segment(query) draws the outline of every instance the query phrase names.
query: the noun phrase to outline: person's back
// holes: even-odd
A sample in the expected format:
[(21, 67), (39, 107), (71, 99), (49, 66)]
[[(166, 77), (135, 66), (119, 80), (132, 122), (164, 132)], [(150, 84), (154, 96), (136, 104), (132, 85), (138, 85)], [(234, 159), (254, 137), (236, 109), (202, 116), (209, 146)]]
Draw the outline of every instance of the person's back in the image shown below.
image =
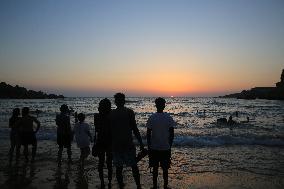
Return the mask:
[(173, 142), (174, 134), (174, 129), (175, 123), (171, 116), (167, 113), (163, 112), (165, 107), (166, 101), (160, 97), (155, 100), (156, 107), (157, 109), (157, 113), (152, 114), (149, 118), (147, 122), (147, 142), (149, 150), (149, 166), (153, 168), (153, 188), (156, 189), (157, 185), (158, 169), (160, 165), (163, 170), (164, 188), (168, 188), (168, 169), (170, 168), (171, 158), (171, 147)]
[(97, 134), (96, 138), (96, 142), (97, 148), (101, 149), (99, 150), (110, 151), (111, 147), (111, 138), (110, 123), (110, 119), (109, 114), (105, 115), (97, 114), (94, 115), (94, 120), (95, 130)]
[(33, 125), (33, 123), (36, 118), (32, 116), (28, 115), (24, 116), (18, 121), (20, 122), (19, 125), (20, 127), (19, 128), (20, 132), (25, 133), (30, 133), (34, 132)]
[(124, 152), (129, 150), (130, 149), (135, 148), (133, 143), (132, 130), (133, 125), (130, 124), (136, 124), (132, 122), (135, 121), (134, 112), (131, 110), (125, 107), (119, 107), (111, 112), (110, 117), (111, 126), (112, 142), (112, 150), (116, 152)]
[(170, 148), (169, 138), (170, 134), (169, 129), (175, 124), (173, 119), (172, 118), (168, 113), (163, 112), (161, 113), (155, 113), (151, 115), (147, 123), (147, 126), (152, 129), (151, 142), (151, 149), (158, 150), (169, 150)]
[(57, 133), (57, 134), (66, 135), (64, 134), (69, 134), (71, 131), (70, 121), (70, 117), (65, 113), (61, 113), (56, 116)]
[(89, 146), (90, 145), (90, 141), (89, 136), (90, 128), (88, 124), (84, 122), (77, 122), (74, 127), (74, 132), (77, 145), (80, 148), (84, 148)]

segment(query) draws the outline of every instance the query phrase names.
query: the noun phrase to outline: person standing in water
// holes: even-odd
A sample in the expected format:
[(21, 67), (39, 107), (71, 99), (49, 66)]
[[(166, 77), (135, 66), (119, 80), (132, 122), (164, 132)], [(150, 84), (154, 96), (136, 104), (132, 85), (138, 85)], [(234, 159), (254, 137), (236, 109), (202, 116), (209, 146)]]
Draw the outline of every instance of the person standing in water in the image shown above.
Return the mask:
[(98, 109), (99, 113), (94, 115), (95, 134), (94, 139), (95, 152), (93, 153), (96, 153), (99, 159), (98, 167), (99, 175), (101, 183), (101, 188), (105, 188), (103, 169), (105, 161), (106, 161), (108, 172), (108, 188), (111, 188), (112, 174), (113, 170), (112, 169), (112, 162), (111, 143), (110, 122), (109, 116), (111, 111), (111, 101), (106, 98), (99, 102), (99, 106)]
[(67, 148), (68, 162), (69, 163), (73, 162), (72, 161), (71, 156), (72, 155), (71, 148), (71, 142), (73, 138), (73, 134), (70, 123), (70, 119), (68, 106), (66, 104), (62, 104), (64, 105), (61, 105), (60, 110), (61, 113), (56, 116), (57, 134), (57, 143), (59, 147), (58, 154), (57, 163), (58, 161), (58, 166), (61, 166), (61, 164), (63, 148)]
[(90, 154), (90, 150), (89, 146), (92, 139), (91, 133), (90, 132), (90, 128), (89, 124), (85, 123), (85, 116), (83, 113), (79, 113), (78, 116), (78, 121), (80, 121), (76, 123), (74, 127), (74, 131), (77, 144), (77, 145), (80, 149), (81, 152), (80, 157), (80, 164), (81, 168), (84, 168), (84, 164), (85, 160), (88, 156)]
[[(40, 127), (40, 122), (34, 117), (29, 115), (29, 109), (28, 107), (24, 107), (22, 110), (22, 116), (16, 124), (16, 127), (19, 128), (19, 134), (20, 144), (24, 146), (24, 155), (27, 162), (28, 160), (28, 145), (31, 144), (32, 144), (32, 157), (31, 162), (34, 162), (36, 154), (37, 147), (37, 143), (36, 134), (38, 131)], [(20, 145), (18, 145), (17, 148), (17, 156), (16, 158), (18, 162), (18, 160), (20, 153)], [(34, 130), (33, 126), (33, 122), (37, 124), (36, 130)]]
[(139, 143), (141, 151), (145, 150), (142, 141), (136, 122), (134, 113), (131, 109), (124, 107), (125, 103), (125, 95), (121, 93), (114, 94), (115, 102), (117, 108), (111, 112), (110, 117), (110, 123), (112, 146), (113, 162), (116, 167), (116, 175), (119, 186), (119, 188), (124, 188), (123, 178), (122, 173), (124, 165), (131, 167), (133, 176), (138, 189), (142, 188), (141, 187), (139, 170), (137, 165), (136, 156), (136, 150), (135, 146), (133, 142), (132, 132), (133, 132)]
[(9, 128), (11, 128), (10, 135), (10, 142), (9, 159), (9, 164), (11, 164), (13, 159), (14, 150), (17, 144), (18, 146), (19, 144), (18, 128), (16, 126), (17, 121), (19, 121), (20, 117), (19, 118), (20, 113), (20, 109), (18, 108), (14, 108), (13, 111), (11, 118), (9, 120)]
[(149, 151), (149, 166), (153, 168), (153, 189), (157, 189), (157, 185), (158, 169), (160, 165), (162, 167), (163, 173), (164, 185), (164, 189), (168, 189), (168, 169), (170, 168), (171, 158), (171, 149), (174, 137), (174, 127), (176, 124), (172, 118), (168, 113), (164, 112), (165, 105), (166, 103), (165, 99), (159, 97), (155, 101), (157, 112), (151, 115), (148, 120), (146, 125), (147, 127), (147, 143)]

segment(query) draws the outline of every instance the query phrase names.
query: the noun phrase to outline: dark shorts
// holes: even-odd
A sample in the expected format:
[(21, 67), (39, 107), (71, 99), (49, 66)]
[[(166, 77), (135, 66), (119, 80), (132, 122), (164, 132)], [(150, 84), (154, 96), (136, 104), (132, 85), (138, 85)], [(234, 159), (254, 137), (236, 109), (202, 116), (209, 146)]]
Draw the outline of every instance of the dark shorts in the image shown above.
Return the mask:
[(34, 132), (28, 132), (24, 133), (21, 133), (20, 136), (20, 144), (23, 145), (30, 145), (28, 144), (36, 145), (37, 143), (37, 141), (36, 136)]
[(161, 166), (164, 169), (168, 169), (170, 168), (171, 160), (171, 150), (150, 150), (149, 153), (149, 167), (157, 167)]
[(136, 149), (134, 148), (127, 151), (123, 152), (115, 152), (111, 153), (113, 154), (113, 164), (117, 167), (123, 167), (125, 165), (127, 167), (131, 167), (137, 165), (136, 156)]
[(83, 147), (85, 148), (80, 148), (81, 153), (81, 157), (83, 158), (87, 158), (90, 153), (90, 148), (88, 147)]
[(71, 134), (57, 134), (57, 145), (58, 143), (59, 147), (63, 147), (67, 148), (71, 147), (71, 143), (72, 139)]

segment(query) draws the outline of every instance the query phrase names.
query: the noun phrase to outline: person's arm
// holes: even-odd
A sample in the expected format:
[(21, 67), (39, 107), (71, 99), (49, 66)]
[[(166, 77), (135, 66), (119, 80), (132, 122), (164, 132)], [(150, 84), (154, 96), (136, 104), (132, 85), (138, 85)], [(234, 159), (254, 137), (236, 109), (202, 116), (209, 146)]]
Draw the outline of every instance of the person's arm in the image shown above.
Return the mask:
[(89, 137), (91, 142), (93, 142), (92, 136), (89, 129), (88, 127), (87, 134)]
[(172, 117), (170, 117), (170, 121), (169, 134), (169, 143), (171, 148), (173, 143), (174, 137), (174, 127), (176, 126), (176, 122), (174, 121)]
[[(10, 118), (9, 121), (9, 128), (12, 128), (13, 124), (12, 123), (12, 118)], [(14, 122), (14, 124), (15, 124), (15, 123)]]
[(139, 130), (138, 130), (135, 118), (134, 112), (132, 111), (130, 111), (131, 123), (130, 123), (134, 134), (138, 141), (140, 146), (140, 149), (141, 151), (144, 150), (144, 144), (143, 144), (141, 136)]
[(37, 129), (36, 127), (35, 133), (37, 133), (40, 127), (40, 122), (34, 117), (33, 116), (33, 120), (37, 125)]
[(98, 117), (99, 115), (98, 114), (94, 114), (94, 123), (95, 129), (94, 140), (94, 144), (96, 142), (98, 131)]
[(148, 149), (150, 149), (151, 143), (151, 141), (152, 129), (148, 128), (147, 129), (147, 143)]
[(174, 136), (174, 127), (170, 127), (169, 130), (169, 141), (170, 147), (172, 147)]

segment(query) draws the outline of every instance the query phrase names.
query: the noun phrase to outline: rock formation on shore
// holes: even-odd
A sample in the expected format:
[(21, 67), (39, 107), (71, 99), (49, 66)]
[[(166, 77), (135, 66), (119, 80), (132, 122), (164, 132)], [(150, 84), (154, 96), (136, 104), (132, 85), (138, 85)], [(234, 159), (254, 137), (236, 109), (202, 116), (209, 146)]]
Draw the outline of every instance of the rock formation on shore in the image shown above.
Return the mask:
[(0, 85), (0, 98), (3, 99), (51, 99), (64, 98), (64, 96), (63, 95), (47, 94), (41, 91), (39, 91), (27, 90), (27, 89), (23, 87), (19, 87), (18, 85), (14, 86), (14, 87), (10, 85), (5, 83), (6, 82), (1, 82)]
[(223, 96), (221, 97), (225, 98), (229, 98), (248, 99), (254, 99), (258, 98), (259, 99), (278, 100), (284, 100), (284, 70), (283, 68), (281, 76), (280, 80), (281, 81), (276, 83), (276, 87), (256, 87), (249, 90), (244, 90), (240, 93), (236, 93)]

